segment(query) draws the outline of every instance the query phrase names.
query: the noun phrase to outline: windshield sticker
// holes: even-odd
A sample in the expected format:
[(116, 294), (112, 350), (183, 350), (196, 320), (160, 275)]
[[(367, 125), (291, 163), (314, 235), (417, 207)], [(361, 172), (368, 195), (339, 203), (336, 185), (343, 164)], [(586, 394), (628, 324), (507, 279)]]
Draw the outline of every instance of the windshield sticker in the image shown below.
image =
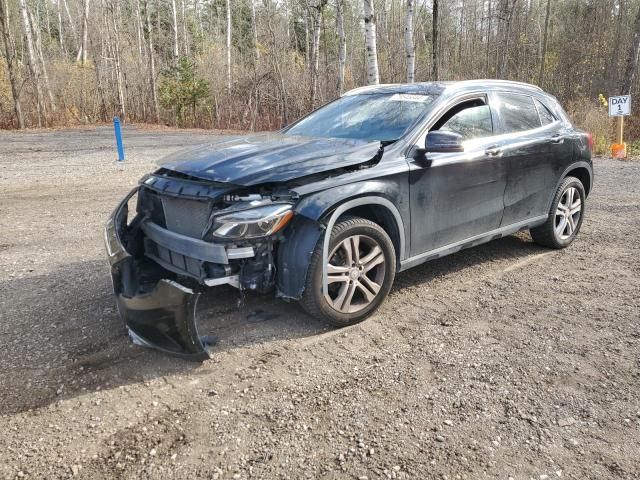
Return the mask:
[(423, 103), (427, 103), (430, 98), (428, 95), (414, 94), (398, 93), (391, 96), (391, 100), (398, 101), (414, 102)]

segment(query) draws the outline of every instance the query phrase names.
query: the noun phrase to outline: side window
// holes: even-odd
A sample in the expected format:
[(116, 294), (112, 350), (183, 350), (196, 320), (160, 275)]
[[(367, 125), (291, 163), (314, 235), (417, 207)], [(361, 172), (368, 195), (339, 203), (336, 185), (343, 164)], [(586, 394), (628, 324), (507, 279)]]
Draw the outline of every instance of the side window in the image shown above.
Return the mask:
[(493, 128), (490, 108), (482, 99), (475, 99), (455, 106), (444, 115), (434, 126), (431, 130), (442, 130), (451, 131), (462, 135), (464, 141), (476, 138), (487, 137), (493, 135)]
[(535, 105), (537, 109), (543, 127), (544, 126), (553, 123), (556, 119), (555, 117), (543, 103), (536, 99), (534, 99)]
[(498, 109), (504, 129), (504, 133), (520, 132), (541, 127), (541, 121), (535, 106), (533, 100), (530, 96), (518, 94), (498, 93), (496, 96), (498, 100)]

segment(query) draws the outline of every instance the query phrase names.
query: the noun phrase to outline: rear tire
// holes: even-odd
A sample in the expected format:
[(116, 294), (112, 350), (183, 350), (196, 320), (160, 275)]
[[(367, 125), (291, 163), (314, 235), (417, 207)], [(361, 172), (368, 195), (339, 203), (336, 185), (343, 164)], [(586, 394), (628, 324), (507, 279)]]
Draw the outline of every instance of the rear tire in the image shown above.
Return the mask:
[(396, 262), (395, 250), (392, 241), (384, 230), (374, 222), (360, 217), (342, 217), (334, 226), (331, 232), (328, 263), (329, 290), (326, 296), (322, 294), (323, 264), (323, 237), (318, 241), (311, 258), (304, 291), (300, 303), (306, 312), (315, 317), (326, 321), (337, 327), (344, 327), (361, 322), (377, 309), (389, 293), (395, 276)]
[(554, 197), (548, 217), (545, 223), (538, 227), (530, 229), (530, 233), (533, 239), (537, 244), (551, 248), (559, 249), (564, 248), (571, 244), (579, 232), (584, 217), (585, 207), (585, 188), (579, 179), (570, 176), (565, 178), (558, 188)]

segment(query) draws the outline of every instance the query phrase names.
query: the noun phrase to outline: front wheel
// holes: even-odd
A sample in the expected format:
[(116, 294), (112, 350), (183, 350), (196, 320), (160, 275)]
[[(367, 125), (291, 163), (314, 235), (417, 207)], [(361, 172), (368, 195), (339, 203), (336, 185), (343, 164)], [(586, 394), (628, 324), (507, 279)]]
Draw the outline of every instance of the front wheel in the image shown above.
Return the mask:
[(345, 217), (336, 223), (331, 233), (327, 266), (328, 290), (324, 295), (322, 291), (323, 269), (323, 237), (319, 240), (312, 255), (308, 271), (304, 293), (300, 302), (302, 307), (310, 314), (340, 327), (352, 325), (364, 320), (379, 307), (389, 292), (395, 276), (396, 260), (393, 243), (385, 231), (377, 224), (369, 220), (357, 217)]
[(584, 187), (580, 180), (574, 177), (566, 177), (556, 192), (547, 221), (541, 226), (530, 229), (531, 236), (535, 242), (541, 245), (557, 249), (564, 248), (573, 242), (579, 231), (583, 220), (585, 208), (585, 192)]

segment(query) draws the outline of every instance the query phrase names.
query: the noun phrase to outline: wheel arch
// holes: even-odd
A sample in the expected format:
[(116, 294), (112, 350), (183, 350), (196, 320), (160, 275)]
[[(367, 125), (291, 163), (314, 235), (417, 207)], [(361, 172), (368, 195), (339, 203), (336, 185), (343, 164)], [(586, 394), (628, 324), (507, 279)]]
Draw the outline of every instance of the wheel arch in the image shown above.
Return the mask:
[(582, 182), (584, 189), (585, 196), (588, 196), (592, 186), (593, 186), (593, 167), (586, 162), (576, 162), (568, 166), (561, 176), (556, 187), (556, 191), (566, 177), (575, 177)]
[[(396, 251), (396, 267), (399, 268), (401, 260), (405, 258), (405, 251), (406, 247), (403, 222), (399, 211), (389, 199), (378, 195), (365, 195), (342, 202), (325, 211), (321, 218), (326, 225), (326, 232), (331, 232), (338, 219), (349, 214), (361, 216), (375, 222), (385, 230), (394, 244)], [(327, 292), (328, 288), (327, 281), (327, 267), (329, 250), (330, 236), (325, 234), (323, 241), (323, 292)]]
[(570, 167), (564, 174), (561, 180), (562, 181), (568, 176), (572, 176), (578, 178), (584, 186), (585, 192), (585, 196), (588, 196), (591, 190), (592, 186), (592, 169), (584, 162), (580, 162), (587, 165), (579, 165), (575, 164)]
[(593, 183), (593, 169), (591, 164), (585, 161), (579, 161), (573, 163), (567, 167), (559, 177), (557, 182), (553, 190), (547, 209), (548, 212), (551, 208), (555, 194), (561, 184), (567, 176), (574, 176), (582, 182), (585, 190), (585, 196), (587, 196), (592, 189)]

